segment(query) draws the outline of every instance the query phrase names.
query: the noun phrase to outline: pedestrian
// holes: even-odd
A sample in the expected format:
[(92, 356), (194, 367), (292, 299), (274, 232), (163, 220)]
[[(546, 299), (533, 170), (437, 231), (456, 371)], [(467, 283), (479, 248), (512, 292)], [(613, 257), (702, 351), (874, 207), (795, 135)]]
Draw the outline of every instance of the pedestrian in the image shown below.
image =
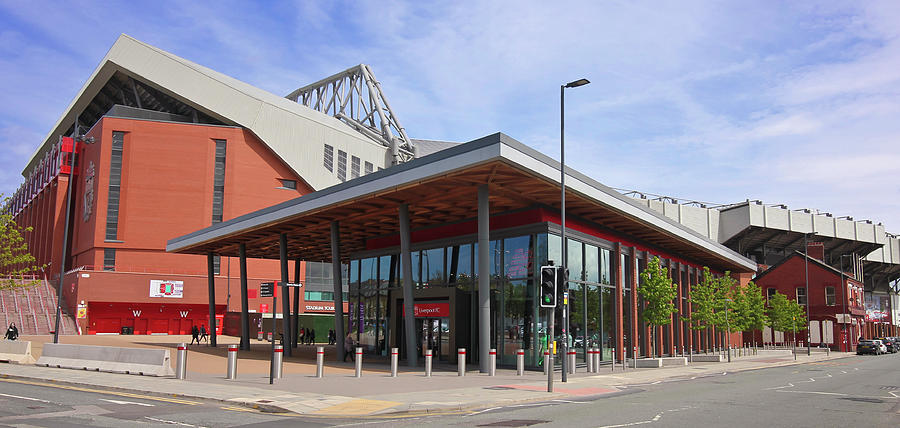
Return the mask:
[(310, 343), (311, 345), (316, 343), (315, 340), (315, 331), (316, 330), (312, 329), (310, 331)]
[[(205, 324), (201, 324), (200, 331), (200, 341), (205, 340), (206, 340), (208, 344), (208, 339), (207, 330), (205, 326)], [(199, 345), (199, 340), (198, 343)]]
[(195, 325), (193, 325), (191, 330), (192, 338), (191, 345), (195, 343), (195, 340), (198, 345), (200, 344), (199, 335), (200, 333), (198, 327)]
[(356, 360), (352, 351), (354, 346), (354, 342), (352, 336), (352, 332), (348, 332), (344, 340), (344, 354), (343, 361), (345, 362), (348, 355), (350, 356), (352, 362)]
[(302, 328), (302, 326), (299, 330), (299, 341), (298, 341), (301, 345), (304, 344), (305, 344), (306, 337), (305, 336), (305, 328)]
[(308, 346), (311, 342), (310, 341), (311, 336), (310, 329), (306, 327), (305, 332), (306, 343)]
[(18, 330), (14, 323), (11, 323), (8, 328), (5, 335), (5, 338), (12, 341), (16, 340), (18, 336), (19, 335)]
[(335, 334), (333, 329), (329, 329), (328, 336), (328, 345), (333, 345), (335, 344), (335, 340), (334, 336)]

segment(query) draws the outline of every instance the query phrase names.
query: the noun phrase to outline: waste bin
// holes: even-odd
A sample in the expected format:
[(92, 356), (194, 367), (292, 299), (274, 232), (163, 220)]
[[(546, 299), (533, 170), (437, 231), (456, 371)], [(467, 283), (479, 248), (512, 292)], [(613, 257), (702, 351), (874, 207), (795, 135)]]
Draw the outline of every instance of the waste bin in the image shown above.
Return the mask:
[(133, 327), (129, 326), (122, 326), (121, 329), (121, 334), (124, 335), (132, 335), (133, 333)]

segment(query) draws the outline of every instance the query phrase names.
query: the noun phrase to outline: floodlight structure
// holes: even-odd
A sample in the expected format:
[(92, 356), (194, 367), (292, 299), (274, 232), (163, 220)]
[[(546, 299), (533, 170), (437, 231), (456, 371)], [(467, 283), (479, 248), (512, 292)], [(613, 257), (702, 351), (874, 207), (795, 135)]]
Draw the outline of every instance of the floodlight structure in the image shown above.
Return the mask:
[(417, 151), (390, 106), (379, 83), (368, 65), (361, 64), (293, 91), (286, 98), (323, 113), (328, 114), (346, 123), (369, 138), (391, 149), (393, 166), (417, 158)]

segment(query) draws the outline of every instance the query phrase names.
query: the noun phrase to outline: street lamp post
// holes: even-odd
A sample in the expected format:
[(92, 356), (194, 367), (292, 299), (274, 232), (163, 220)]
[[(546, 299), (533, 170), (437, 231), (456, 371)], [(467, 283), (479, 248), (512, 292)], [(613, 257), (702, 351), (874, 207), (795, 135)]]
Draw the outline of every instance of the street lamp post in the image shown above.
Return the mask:
[[(562, 267), (561, 272), (564, 272), (567, 267), (567, 252), (565, 214), (565, 162), (564, 139), (564, 92), (566, 88), (573, 88), (589, 84), (589, 80), (582, 78), (560, 86), (560, 163), (561, 185), (561, 227)], [(567, 367), (568, 329), (567, 302), (564, 298), (564, 304), (562, 307), (562, 340), (563, 344), (562, 349), (562, 382), (567, 382)], [(568, 283), (566, 280), (563, 287), (563, 293), (568, 292)]]
[(842, 293), (842, 317), (844, 322), (841, 323), (842, 341), (842, 352), (849, 352), (848, 340), (850, 340), (846, 331), (846, 327), (849, 322), (847, 310), (847, 288), (845, 276), (845, 272), (843, 270), (843, 259), (846, 257), (852, 257), (852, 255), (842, 254), (840, 257), (841, 285)]

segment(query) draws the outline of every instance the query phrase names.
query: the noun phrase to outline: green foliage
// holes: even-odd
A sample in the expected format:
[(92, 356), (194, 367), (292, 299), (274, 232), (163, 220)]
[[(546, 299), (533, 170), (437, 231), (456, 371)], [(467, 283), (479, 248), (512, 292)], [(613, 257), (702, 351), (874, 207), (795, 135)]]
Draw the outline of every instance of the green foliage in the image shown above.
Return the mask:
[[(6, 289), (36, 285), (37, 281), (24, 279), (24, 278), (38, 273), (44, 268), (35, 264), (36, 260), (29, 252), (23, 233), (32, 231), (31, 227), (23, 228), (17, 225), (10, 213), (0, 211), (0, 289)], [(0, 207), (8, 207), (9, 199), (0, 194)]]
[(747, 310), (744, 328), (747, 331), (761, 331), (767, 325), (766, 310), (766, 304), (762, 289), (750, 280), (744, 290), (744, 295), (746, 299)]
[(704, 267), (701, 281), (697, 284), (692, 285), (690, 298), (692, 313), (688, 314), (684, 319), (689, 322), (692, 329), (697, 330), (702, 330), (716, 325), (717, 315), (717, 301), (721, 299), (719, 288), (719, 282), (717, 278), (713, 277), (708, 267)]
[(808, 324), (804, 308), (798, 304), (795, 300), (789, 299), (782, 293), (777, 293), (769, 300), (769, 308), (767, 312), (768, 324), (772, 329), (785, 332), (800, 331), (807, 329)]
[(637, 292), (645, 302), (646, 306), (643, 311), (643, 320), (650, 325), (657, 326), (668, 325), (671, 321), (671, 317), (677, 310), (673, 301), (677, 296), (677, 288), (666, 271), (660, 265), (659, 257), (653, 257), (648, 263), (646, 268), (640, 274), (641, 282)]

